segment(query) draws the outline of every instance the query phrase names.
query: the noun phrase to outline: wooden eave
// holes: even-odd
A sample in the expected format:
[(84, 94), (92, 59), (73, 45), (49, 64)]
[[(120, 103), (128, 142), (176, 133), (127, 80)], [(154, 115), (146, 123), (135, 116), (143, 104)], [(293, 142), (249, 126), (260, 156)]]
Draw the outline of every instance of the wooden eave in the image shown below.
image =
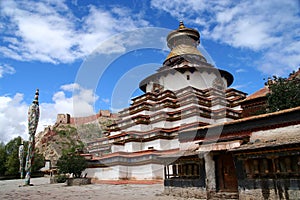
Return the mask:
[[(271, 113), (254, 116), (239, 119), (219, 124), (211, 125), (200, 127), (196, 129), (192, 129), (184, 131), (179, 134), (179, 138), (180, 142), (192, 141), (194, 140), (201, 139), (205, 138), (207, 132), (209, 129), (212, 137), (213, 133), (220, 134), (220, 131), (222, 136), (245, 132), (249, 133), (260, 130), (266, 130), (274, 128), (281, 127), (289, 125), (300, 124), (300, 105), (299, 107), (288, 109), (282, 111)], [(198, 133), (195, 135), (195, 131)]]

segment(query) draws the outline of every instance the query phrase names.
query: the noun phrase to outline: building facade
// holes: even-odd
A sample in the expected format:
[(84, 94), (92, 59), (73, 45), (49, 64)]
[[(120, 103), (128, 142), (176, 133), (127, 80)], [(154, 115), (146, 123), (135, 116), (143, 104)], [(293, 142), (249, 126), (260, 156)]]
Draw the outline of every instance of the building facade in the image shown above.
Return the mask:
[[(157, 72), (141, 81), (139, 87), (145, 94), (132, 99), (132, 104), (118, 113), (119, 117), (115, 124), (110, 125), (105, 137), (100, 138), (88, 143), (87, 147), (90, 154), (86, 171), (89, 177), (98, 180), (164, 180), (165, 193), (169, 195), (202, 199), (300, 199), (300, 107), (267, 114), (259, 114), (262, 110), (266, 111), (267, 105), (267, 99), (266, 95), (270, 92), (268, 86), (247, 97), (245, 93), (229, 87), (233, 81), (233, 77), (229, 72), (218, 69), (208, 63), (206, 59), (197, 48), (200, 42), (200, 35), (197, 30), (186, 28), (181, 21), (178, 29), (170, 32), (167, 38), (167, 44), (171, 51)], [(290, 76), (298, 79), (300, 70)]]
[[(165, 164), (165, 178), (164, 182), (166, 194), (187, 197), (194, 197), (202, 199), (298, 199), (300, 195), (300, 106), (278, 112), (254, 116), (233, 121), (219, 124), (201, 127), (191, 130), (182, 131), (179, 135), (180, 147), (189, 146), (189, 149), (181, 148), (182, 154), (178, 160), (176, 153), (159, 157)], [(218, 131), (222, 128), (221, 135)]]
[(205, 126), (212, 124), (228, 122), (241, 118), (241, 107), (239, 102), (245, 98), (246, 94), (233, 88), (229, 88), (233, 81), (233, 77), (229, 72), (218, 69), (211, 65), (197, 48), (200, 42), (200, 35), (198, 31), (190, 28), (186, 28), (181, 21), (177, 30), (171, 31), (167, 37), (167, 44), (171, 51), (157, 72), (141, 81), (139, 87), (145, 94), (133, 99), (130, 106), (119, 112), (119, 120), (110, 126), (106, 137), (100, 138), (92, 142), (88, 143), (88, 151), (94, 156), (89, 162), (89, 166), (87, 172), (91, 177), (104, 180), (107, 179), (111, 180), (130, 179), (146, 180), (160, 179), (164, 179), (164, 166), (158, 158), (159, 157), (179, 152), (180, 146), (179, 137), (179, 133), (185, 130)]

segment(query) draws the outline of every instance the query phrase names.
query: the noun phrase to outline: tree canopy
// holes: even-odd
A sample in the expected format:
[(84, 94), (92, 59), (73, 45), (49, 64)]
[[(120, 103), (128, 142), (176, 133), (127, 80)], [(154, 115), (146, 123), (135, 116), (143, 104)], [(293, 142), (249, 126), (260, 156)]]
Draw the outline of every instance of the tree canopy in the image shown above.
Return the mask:
[(75, 178), (77, 178), (81, 177), (81, 175), (82, 171), (86, 169), (87, 165), (85, 158), (76, 153), (72, 152), (67, 154), (67, 153), (62, 155), (57, 162), (57, 166), (58, 168), (60, 173), (70, 173), (74, 174)]
[(6, 152), (4, 143), (0, 143), (0, 176), (3, 176), (5, 173), (6, 169), (5, 165), (7, 154)]
[(267, 96), (268, 112), (273, 112), (281, 110), (295, 107), (300, 106), (300, 79), (296, 78), (290, 79), (283, 78), (274, 76), (271, 84), (269, 84), (270, 93)]
[[(16, 176), (19, 174), (19, 170), (20, 164), (18, 156), (18, 153), (19, 147), (21, 143), (21, 137), (18, 137), (13, 139), (6, 144), (5, 148), (7, 155), (5, 163), (5, 169), (6, 167), (5, 175)], [(25, 149), (24, 147), (24, 151), (25, 153)]]
[[(2, 143), (0, 143), (0, 176), (9, 176), (18, 177), (20, 173), (20, 163), (18, 155), (19, 147), (21, 143), (21, 137), (16, 137), (10, 141), (5, 145)], [(36, 151), (34, 160), (33, 164), (32, 173), (38, 172), (42, 167), (44, 167), (45, 160), (43, 156), (43, 155)], [(27, 151), (28, 143), (27, 141), (24, 141), (24, 155), (23, 162), (25, 166), (26, 159), (26, 155)]]

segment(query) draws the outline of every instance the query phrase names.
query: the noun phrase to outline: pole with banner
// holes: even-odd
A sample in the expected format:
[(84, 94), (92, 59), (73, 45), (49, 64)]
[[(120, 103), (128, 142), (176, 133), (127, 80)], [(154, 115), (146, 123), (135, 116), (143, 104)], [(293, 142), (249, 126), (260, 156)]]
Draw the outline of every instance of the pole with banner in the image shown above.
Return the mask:
[(35, 139), (35, 135), (38, 124), (39, 118), (39, 103), (38, 101), (39, 91), (37, 88), (35, 95), (35, 97), (28, 111), (28, 123), (29, 139), (27, 156), (26, 161), (25, 169), (26, 173), (25, 180), (25, 186), (31, 185), (30, 184), (30, 180), (32, 167), (34, 159), (34, 155)]
[(21, 143), (19, 147), (19, 153), (18, 153), (20, 164), (20, 170), (19, 168), (20, 172), (20, 178), (23, 179), (24, 177), (24, 171), (23, 173), (24, 169), (24, 160), (23, 162), (24, 156), (24, 148), (23, 139), (21, 139)]

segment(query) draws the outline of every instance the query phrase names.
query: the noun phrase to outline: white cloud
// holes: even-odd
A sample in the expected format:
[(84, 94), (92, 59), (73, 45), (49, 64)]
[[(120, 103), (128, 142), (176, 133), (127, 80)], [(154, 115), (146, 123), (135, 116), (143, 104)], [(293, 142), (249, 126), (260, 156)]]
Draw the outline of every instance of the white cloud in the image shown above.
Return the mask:
[(243, 88), (247, 88), (253, 83), (251, 82), (247, 82), (247, 83), (239, 85), (233, 85), (232, 88), (234, 88), (238, 90), (245, 89)]
[[(126, 46), (129, 44), (133, 45), (137, 40), (138, 37), (132, 38), (136, 35), (131, 36), (133, 37), (126, 38), (119, 36), (114, 37), (114, 40), (107, 40), (113, 35), (119, 33), (124, 32), (135, 29), (139, 27), (148, 26), (148, 22), (142, 19), (140, 15), (135, 15), (131, 13), (128, 9), (124, 8), (112, 8), (111, 12), (100, 9), (94, 6), (90, 6), (89, 15), (84, 18), (84, 24), (82, 32), (80, 36), (80, 40), (79, 47), (84, 53), (86, 55), (90, 53), (98, 47), (101, 42), (101, 49), (97, 48), (98, 53), (110, 54), (113, 53), (121, 53), (126, 51)], [(99, 40), (100, 42), (95, 42)], [(90, 47), (93, 46), (93, 48)]]
[(110, 102), (110, 99), (108, 98), (103, 98), (101, 99), (102, 101), (103, 102), (107, 104)]
[(240, 73), (247, 72), (247, 70), (243, 68), (240, 68), (235, 71), (236, 73)]
[(11, 139), (20, 135), (24, 138), (28, 136), (26, 135), (27, 121), (27, 116), (28, 106), (24, 103), (22, 94), (17, 93), (14, 97), (2, 96), (0, 98), (0, 131), (0, 141), (8, 142)]
[(298, 41), (299, 42), (295, 42), (288, 44), (287, 44), (280, 49), (275, 48), (270, 50), (265, 53), (262, 59), (259, 64), (260, 64), (260, 66), (261, 70), (272, 75), (275, 74), (283, 76), (285, 76), (294, 70), (297, 70), (300, 63), (300, 42)]
[[(44, 62), (49, 62), (53, 63), (62, 62), (68, 62), (73, 60), (75, 55), (78, 52), (72, 52), (71, 49), (74, 48), (73, 37), (74, 32), (70, 31), (74, 29), (74, 24), (71, 24), (72, 18), (61, 6), (59, 7), (53, 4), (47, 4), (43, 2), (17, 1), (6, 1), (1, 4), (2, 15), (9, 18), (9, 23), (7, 23), (6, 30), (8, 33), (5, 42), (7, 42), (6, 51), (3, 52), (5, 56), (15, 58), (13, 59), (28, 60), (38, 60)], [(11, 50), (15, 53), (11, 55), (12, 52), (8, 50)], [(64, 13), (67, 17), (62, 17)]]
[[(94, 114), (94, 105), (96, 101), (100, 98), (96, 95), (94, 93), (91, 89), (87, 89), (83, 88), (77, 84), (75, 83), (71, 83), (73, 84), (68, 84), (61, 86), (62, 90), (57, 92), (54, 94), (52, 99), (54, 103), (54, 108), (57, 112), (58, 113), (68, 113), (72, 115), (73, 116), (88, 116)], [(66, 92), (72, 92), (71, 96), (69, 97), (66, 96)]]
[(14, 74), (16, 72), (14, 68), (9, 65), (5, 64), (1, 64), (3, 65), (0, 64), (0, 78), (1, 78), (5, 75), (3, 74)]
[(204, 38), (213, 40), (230, 45), (236, 48), (246, 48), (253, 51), (259, 52), (263, 52), (264, 56), (260, 59), (256, 61), (252, 61), (258, 69), (267, 74), (276, 74), (281, 75), (289, 73), (299, 65), (299, 51), (300, 47), (298, 42), (300, 29), (299, 2), (292, 0), (283, 1), (279, 0), (269, 1), (261, 1), (257, 0), (253, 1), (246, 0), (238, 1), (231, 1), (227, 0), (221, 1), (213, 1), (207, 0), (202, 1), (182, 0), (167, 1), (153, 0), (151, 2), (152, 7), (168, 12), (179, 20), (185, 20), (190, 24), (199, 25), (202, 29), (200, 31)]
[[(0, 47), (0, 51), (4, 56), (18, 60), (27, 61), (39, 61), (53, 63), (70, 63), (76, 60), (84, 57), (90, 53), (102, 42), (114, 34), (148, 25), (147, 21), (143, 20), (139, 14), (135, 14), (128, 10), (121, 8), (115, 8), (110, 11), (100, 8), (94, 6), (90, 6), (87, 15), (83, 17), (76, 17), (74, 13), (61, 1), (42, 1), (38, 2), (32, 1), (12, 1), (2, 1), (0, 5), (0, 11), (2, 14), (2, 19), (7, 22), (2, 25), (5, 33), (2, 41), (4, 46)], [(116, 46), (118, 49), (120, 46)]]
[[(48, 103), (40, 103), (40, 118), (37, 133), (43, 130), (45, 126), (52, 125), (55, 123), (56, 118), (57, 114), (62, 113), (68, 113), (72, 116), (88, 116), (94, 114), (94, 104), (97, 100), (99, 96), (95, 96), (92, 90), (82, 88), (76, 84), (69, 84), (61, 86), (61, 90), (55, 93), (52, 98), (54, 102)], [(23, 94), (17, 93), (13, 97), (5, 96), (0, 96), (0, 141), (7, 142), (15, 137), (20, 136), (27, 140), (29, 136), (27, 129), (27, 114), (29, 105), (25, 103)], [(73, 93), (69, 94), (72, 87)]]
[(79, 90), (80, 89), (80, 85), (76, 83), (71, 83), (73, 84), (69, 84), (63, 85), (62, 84), (61, 89), (65, 91), (71, 91), (71, 92), (75, 90)]

